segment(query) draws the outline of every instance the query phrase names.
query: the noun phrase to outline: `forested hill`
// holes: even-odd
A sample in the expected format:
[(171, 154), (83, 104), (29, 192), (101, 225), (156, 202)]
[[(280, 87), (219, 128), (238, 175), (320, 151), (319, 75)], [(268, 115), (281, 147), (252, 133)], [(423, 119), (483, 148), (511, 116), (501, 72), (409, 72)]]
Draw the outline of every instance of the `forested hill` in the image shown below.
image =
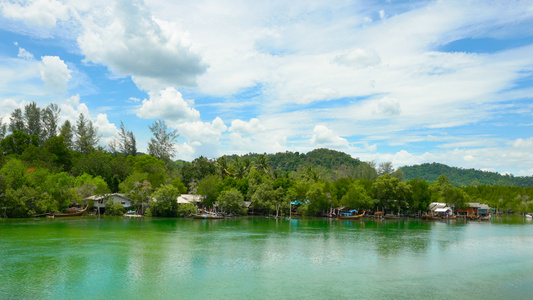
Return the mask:
[(438, 163), (427, 163), (419, 165), (401, 167), (401, 169), (404, 173), (404, 180), (411, 180), (417, 177), (430, 182), (437, 181), (440, 175), (446, 175), (453, 186), (466, 186), (489, 185), (516, 186), (533, 187), (533, 177), (515, 177), (512, 175), (504, 175), (494, 172), (489, 172), (472, 169), (465, 169), (453, 167)]
[[(365, 163), (356, 158), (353, 158), (349, 155), (343, 152), (323, 148), (316, 149), (307, 153), (291, 152), (290, 151), (273, 154), (262, 154), (267, 158), (270, 168), (275, 171), (288, 172), (295, 172), (304, 171), (308, 168), (311, 168), (318, 172), (323, 179), (333, 179), (341, 177), (353, 177), (357, 167)], [(242, 159), (249, 159), (254, 162), (261, 154), (250, 153), (239, 157)], [(226, 156), (228, 160), (234, 159), (236, 155)]]

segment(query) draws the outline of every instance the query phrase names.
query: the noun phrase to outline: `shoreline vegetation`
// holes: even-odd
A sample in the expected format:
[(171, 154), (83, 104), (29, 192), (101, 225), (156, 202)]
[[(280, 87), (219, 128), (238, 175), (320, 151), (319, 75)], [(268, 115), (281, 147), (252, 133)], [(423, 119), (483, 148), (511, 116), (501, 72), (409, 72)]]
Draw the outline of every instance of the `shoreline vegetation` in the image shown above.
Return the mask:
[[(94, 211), (93, 203), (88, 197), (120, 193), (132, 200), (132, 209), (148, 216), (174, 217), (191, 215), (198, 208), (192, 203), (179, 203), (175, 200), (182, 194), (202, 195), (200, 207), (230, 214), (256, 214), (280, 216), (295, 213), (306, 216), (329, 215), (337, 207), (354, 210), (418, 215), (427, 211), (430, 203), (440, 202), (456, 209), (464, 209), (468, 203), (476, 202), (489, 205), (498, 212), (525, 214), (533, 211), (533, 177), (523, 177), (449, 167), (438, 163), (402, 167), (396, 170), (389, 161), (378, 165), (373, 162), (364, 162), (338, 150), (316, 149), (308, 153), (290, 152), (267, 154), (232, 155), (211, 159), (202, 156), (190, 162), (175, 160), (174, 146), (179, 135), (176, 130), (170, 130), (164, 121), (157, 120), (149, 127), (153, 135), (149, 143), (148, 154), (137, 152), (135, 134), (121, 123), (119, 132), (106, 148), (98, 146), (100, 137), (92, 122), (81, 113), (75, 125), (68, 122), (59, 125), (60, 110), (55, 103), (41, 109), (33, 102), (22, 109), (13, 110), (8, 124), (0, 121), (0, 218), (23, 218), (53, 212), (62, 212), (71, 206), (84, 207), (89, 204), (88, 211)], [(122, 204), (111, 201), (105, 204), (105, 215), (123, 215), (127, 210)]]

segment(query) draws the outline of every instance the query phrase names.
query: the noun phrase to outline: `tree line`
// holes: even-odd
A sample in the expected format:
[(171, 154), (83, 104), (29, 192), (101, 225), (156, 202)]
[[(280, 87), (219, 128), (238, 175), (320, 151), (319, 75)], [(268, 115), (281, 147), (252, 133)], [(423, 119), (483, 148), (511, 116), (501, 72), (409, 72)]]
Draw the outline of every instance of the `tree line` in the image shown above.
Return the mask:
[[(60, 110), (53, 104), (40, 110), (34, 102), (23, 108), (14, 110), (8, 122), (0, 125), (0, 217), (28, 217), (53, 211), (60, 211), (72, 205), (90, 205), (86, 197), (119, 192), (133, 199), (135, 208), (148, 215), (168, 217), (186, 215), (194, 210), (194, 206), (176, 203), (177, 196), (186, 193), (203, 195), (203, 205), (222, 211), (243, 214), (248, 212), (277, 215), (288, 214), (291, 201), (299, 204), (298, 211), (305, 215), (327, 214), (334, 208), (341, 206), (352, 209), (416, 213), (427, 210), (430, 202), (445, 202), (457, 208), (463, 207), (469, 202), (481, 202), (504, 211), (515, 212), (533, 211), (533, 188), (481, 185), (464, 187), (455, 187), (445, 175), (432, 182), (417, 178), (405, 180), (402, 169), (395, 170), (390, 162), (381, 163), (363, 162), (344, 153), (325, 149), (317, 149), (306, 154), (289, 152), (273, 154), (255, 154), (224, 156), (214, 159), (200, 157), (190, 162), (175, 160), (174, 146), (179, 135), (176, 130), (170, 130), (164, 121), (158, 120), (149, 126), (153, 136), (150, 140), (147, 154), (137, 152), (135, 134), (126, 128), (122, 121), (118, 133), (106, 148), (99, 147), (98, 128), (81, 113), (75, 125), (67, 121), (58, 125)], [(109, 214), (123, 214), (123, 207), (109, 203), (105, 211)]]

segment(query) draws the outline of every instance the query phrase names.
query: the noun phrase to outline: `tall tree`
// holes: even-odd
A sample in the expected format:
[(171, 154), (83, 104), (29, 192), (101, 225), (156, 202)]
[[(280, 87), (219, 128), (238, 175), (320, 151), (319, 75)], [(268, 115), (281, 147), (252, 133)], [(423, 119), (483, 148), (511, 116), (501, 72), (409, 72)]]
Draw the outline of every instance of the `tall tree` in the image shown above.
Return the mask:
[(8, 128), (11, 133), (13, 133), (17, 130), (24, 132), (25, 132), (25, 126), (22, 111), (19, 107), (12, 112), (10, 119), (10, 123)]
[(149, 126), (151, 133), (152, 131), (153, 136), (148, 144), (148, 150), (149, 154), (158, 158), (164, 161), (170, 161), (175, 155), (176, 151), (174, 147), (178, 137), (179, 137), (179, 133), (175, 130), (170, 131), (165, 121), (163, 120), (156, 120), (153, 124)]
[(384, 163), (380, 163), (378, 168), (377, 172), (379, 176), (387, 174), (391, 175), (394, 171), (394, 169), (392, 163), (393, 162), (382, 162)]
[(266, 155), (262, 154), (255, 159), (255, 169), (259, 171), (268, 175), (270, 175), (271, 171), (270, 169), (268, 157)]
[(85, 118), (84, 114), (81, 113), (77, 122), (76, 133), (77, 138), (75, 144), (75, 149), (82, 153), (87, 153), (95, 149), (100, 139), (97, 135), (97, 128), (94, 127), (92, 121)]
[(60, 129), (60, 136), (64, 136), (64, 142), (67, 144), (69, 149), (72, 150), (74, 149), (73, 139), (74, 133), (74, 129), (72, 126), (71, 122), (68, 120), (66, 120)]
[(0, 140), (5, 138), (7, 131), (7, 126), (4, 122), (3, 124), (3, 118), (0, 118)]
[(42, 129), (41, 124), (41, 110), (34, 101), (24, 107), (24, 120), (26, 129), (29, 136), (34, 134), (39, 137), (41, 137), (41, 133)]
[(43, 142), (57, 135), (59, 120), (59, 115), (61, 111), (57, 104), (52, 103), (42, 110), (41, 114), (42, 122), (42, 137), (41, 139)]
[(127, 130), (125, 126), (121, 120), (120, 130), (117, 137), (116, 137), (108, 144), (112, 152), (119, 153), (126, 155), (131, 155), (135, 156), (137, 152), (136, 144), (136, 140), (134, 135), (132, 131)]

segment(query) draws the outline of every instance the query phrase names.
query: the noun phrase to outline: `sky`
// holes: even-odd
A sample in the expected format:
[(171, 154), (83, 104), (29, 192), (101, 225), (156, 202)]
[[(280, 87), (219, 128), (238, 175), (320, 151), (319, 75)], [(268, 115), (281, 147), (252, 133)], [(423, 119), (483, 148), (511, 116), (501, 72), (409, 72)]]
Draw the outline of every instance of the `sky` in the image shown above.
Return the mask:
[(116, 135), (121, 122), (136, 135), (138, 151), (145, 152), (151, 136), (149, 125), (160, 119), (179, 132), (176, 159), (192, 160), (200, 156), (215, 158), (225, 154), (296, 152), (305, 153), (317, 148), (328, 148), (344, 152), (364, 161), (392, 162), (395, 167), (436, 162), (452, 166), (525, 176), (533, 176), (533, 1), (354, 1), (274, 0), (270, 1), (216, 0), (173, 1), (149, 0), (102, 0), (87, 1), (65, 0), (1, 1), (0, 5), (0, 117), (8, 124), (11, 111), (35, 101), (41, 108), (55, 102), (61, 109), (61, 121), (76, 121), (80, 112), (91, 118), (101, 135), (100, 143), (104, 147)]

